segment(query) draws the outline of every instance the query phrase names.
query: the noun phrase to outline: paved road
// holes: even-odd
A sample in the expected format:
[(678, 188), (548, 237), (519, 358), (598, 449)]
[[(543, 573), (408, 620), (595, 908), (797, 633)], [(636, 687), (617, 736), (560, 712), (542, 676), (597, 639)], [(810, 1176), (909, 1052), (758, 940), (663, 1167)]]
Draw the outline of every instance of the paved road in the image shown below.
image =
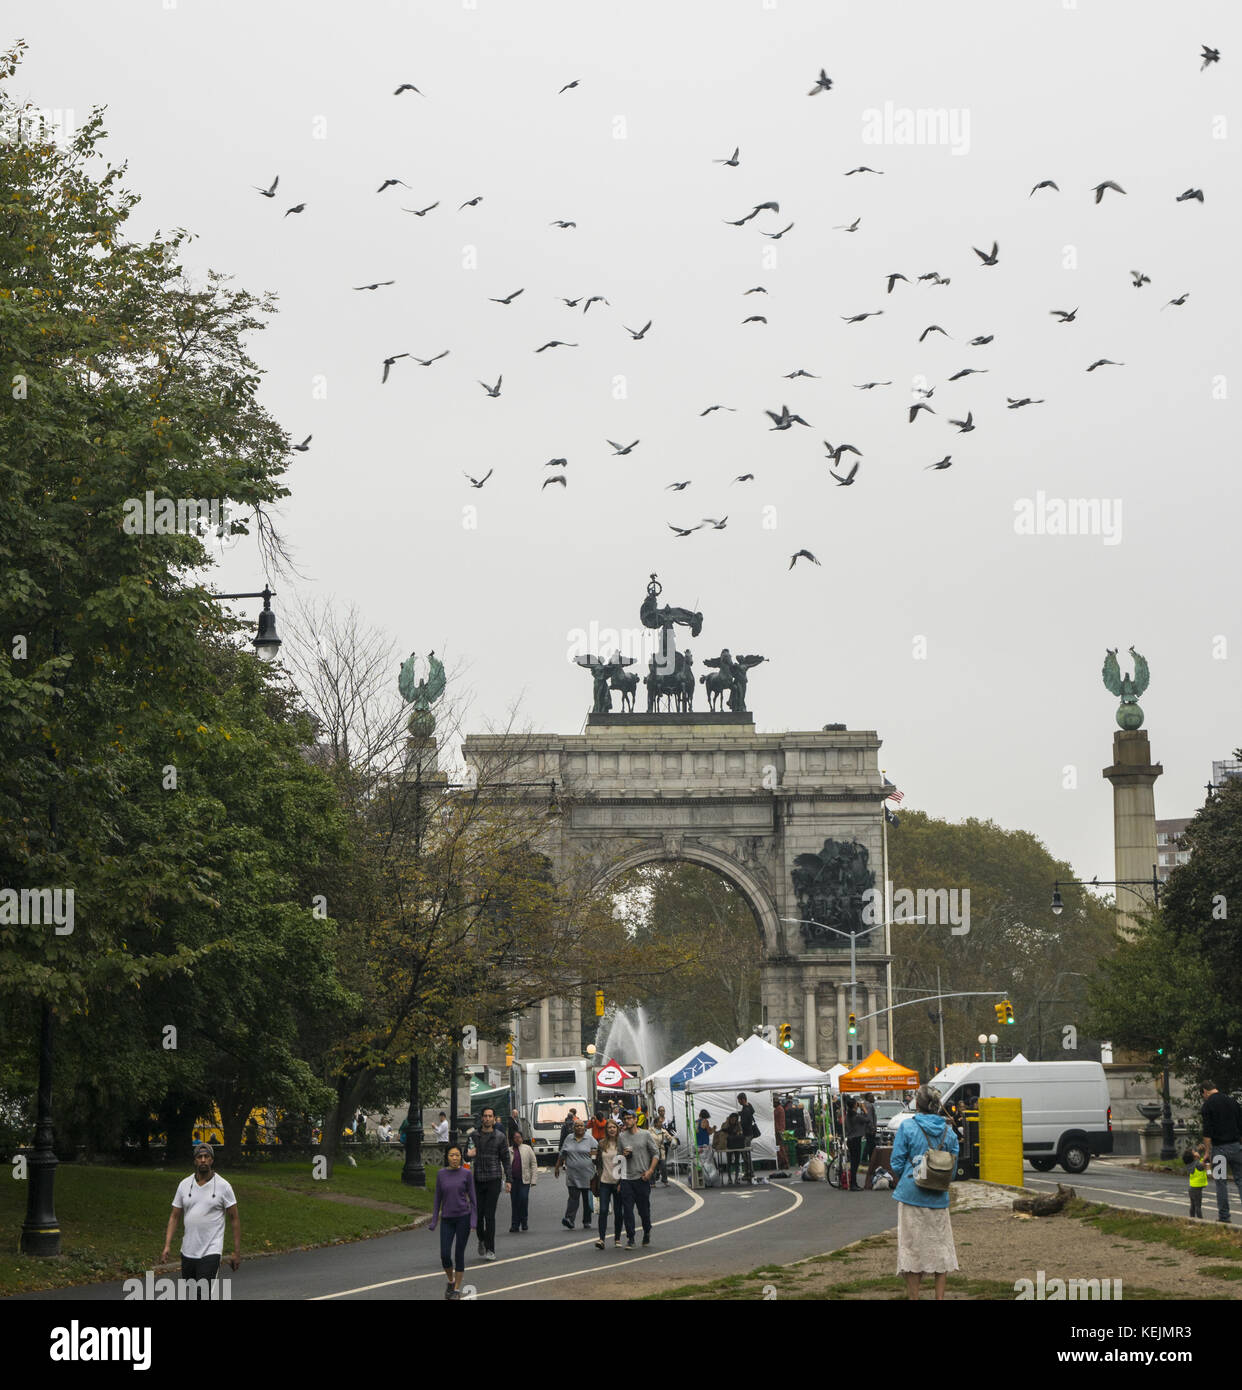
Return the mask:
[[(1169, 1216), (1189, 1216), (1188, 1181), (1182, 1175), (1144, 1172), (1127, 1166), (1134, 1159), (1094, 1158), (1086, 1172), (1079, 1175), (1067, 1175), (1060, 1168), (1043, 1175), (1024, 1165), (1024, 1184), (1034, 1190), (1055, 1190), (1058, 1181), (1073, 1186), (1080, 1197), (1122, 1207)], [(1215, 1190), (1210, 1183), (1204, 1203), (1205, 1218), (1215, 1220)], [(1235, 1188), (1231, 1195), (1231, 1211), (1236, 1223), (1242, 1223), (1242, 1214), (1237, 1213), (1238, 1195)]]
[[(896, 1226), (896, 1209), (889, 1192), (841, 1192), (822, 1183), (785, 1182), (694, 1192), (676, 1182), (652, 1194), (653, 1244), (633, 1251), (594, 1248), (594, 1232), (561, 1227), (566, 1187), (545, 1171), (532, 1194), (529, 1234), (508, 1234), (509, 1200), (501, 1196), (496, 1261), (482, 1264), (475, 1259), (473, 1240), (467, 1250), (466, 1282), (479, 1298), (522, 1299), (631, 1297), (678, 1284), (707, 1281), (769, 1263), (790, 1263)], [(421, 1229), (365, 1241), (244, 1262), (238, 1274), (221, 1271), (231, 1279), (232, 1300), (443, 1300), (444, 1279), (439, 1264), (438, 1234)], [(121, 1282), (26, 1296), (42, 1299), (117, 1300), (124, 1296)]]

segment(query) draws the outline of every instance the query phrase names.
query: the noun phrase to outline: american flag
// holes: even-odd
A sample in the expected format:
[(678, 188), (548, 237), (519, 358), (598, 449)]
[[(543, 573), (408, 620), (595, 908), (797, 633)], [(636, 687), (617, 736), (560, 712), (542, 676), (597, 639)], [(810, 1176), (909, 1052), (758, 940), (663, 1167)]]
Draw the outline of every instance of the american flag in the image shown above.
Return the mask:
[(900, 804), (903, 799), (904, 795), (885, 775), (884, 784), (886, 788), (891, 788), (892, 790), (888, 792), (887, 799)]

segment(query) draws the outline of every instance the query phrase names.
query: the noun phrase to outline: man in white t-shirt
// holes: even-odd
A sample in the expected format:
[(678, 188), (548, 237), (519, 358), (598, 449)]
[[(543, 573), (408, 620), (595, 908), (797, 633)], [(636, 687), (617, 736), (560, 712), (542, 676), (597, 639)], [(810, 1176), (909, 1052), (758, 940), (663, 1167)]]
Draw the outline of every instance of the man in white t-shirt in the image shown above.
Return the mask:
[(214, 1172), (214, 1152), (210, 1144), (200, 1143), (194, 1149), (195, 1173), (179, 1184), (174, 1197), (160, 1263), (167, 1262), (171, 1243), (179, 1217), (185, 1221), (181, 1247), (181, 1278), (214, 1280), (222, 1258), (226, 1214), (231, 1219), (234, 1247), (229, 1266), (236, 1272), (240, 1264), (240, 1222), (235, 1195), (229, 1183)]
[(445, 1112), (440, 1112), (437, 1122), (434, 1127), (435, 1140), (441, 1145), (441, 1166), (447, 1168), (447, 1156), (450, 1134), (448, 1118)]

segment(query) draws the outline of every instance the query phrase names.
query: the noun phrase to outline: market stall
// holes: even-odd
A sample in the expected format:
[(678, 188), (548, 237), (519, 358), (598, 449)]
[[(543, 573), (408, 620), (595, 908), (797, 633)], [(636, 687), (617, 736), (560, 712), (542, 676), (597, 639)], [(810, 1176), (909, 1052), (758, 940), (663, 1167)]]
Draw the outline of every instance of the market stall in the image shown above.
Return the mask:
[[(849, 1093), (896, 1093), (905, 1094), (917, 1090), (920, 1084), (918, 1073), (902, 1066), (877, 1050), (838, 1078), (838, 1095), (840, 1134), (845, 1133), (845, 1107), (844, 1096)], [(887, 1167), (892, 1147), (877, 1145), (868, 1157), (868, 1170), (863, 1186), (871, 1186), (875, 1173), (882, 1167)]]

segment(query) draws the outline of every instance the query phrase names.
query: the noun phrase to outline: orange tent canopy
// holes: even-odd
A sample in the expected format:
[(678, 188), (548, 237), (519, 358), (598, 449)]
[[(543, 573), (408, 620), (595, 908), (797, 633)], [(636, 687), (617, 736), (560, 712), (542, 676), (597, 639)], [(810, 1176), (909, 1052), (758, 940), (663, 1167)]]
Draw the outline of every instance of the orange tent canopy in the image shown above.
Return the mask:
[(841, 1092), (860, 1092), (894, 1090), (916, 1090), (919, 1085), (919, 1074), (896, 1063), (882, 1053), (876, 1050), (850, 1070), (840, 1075), (837, 1083)]

